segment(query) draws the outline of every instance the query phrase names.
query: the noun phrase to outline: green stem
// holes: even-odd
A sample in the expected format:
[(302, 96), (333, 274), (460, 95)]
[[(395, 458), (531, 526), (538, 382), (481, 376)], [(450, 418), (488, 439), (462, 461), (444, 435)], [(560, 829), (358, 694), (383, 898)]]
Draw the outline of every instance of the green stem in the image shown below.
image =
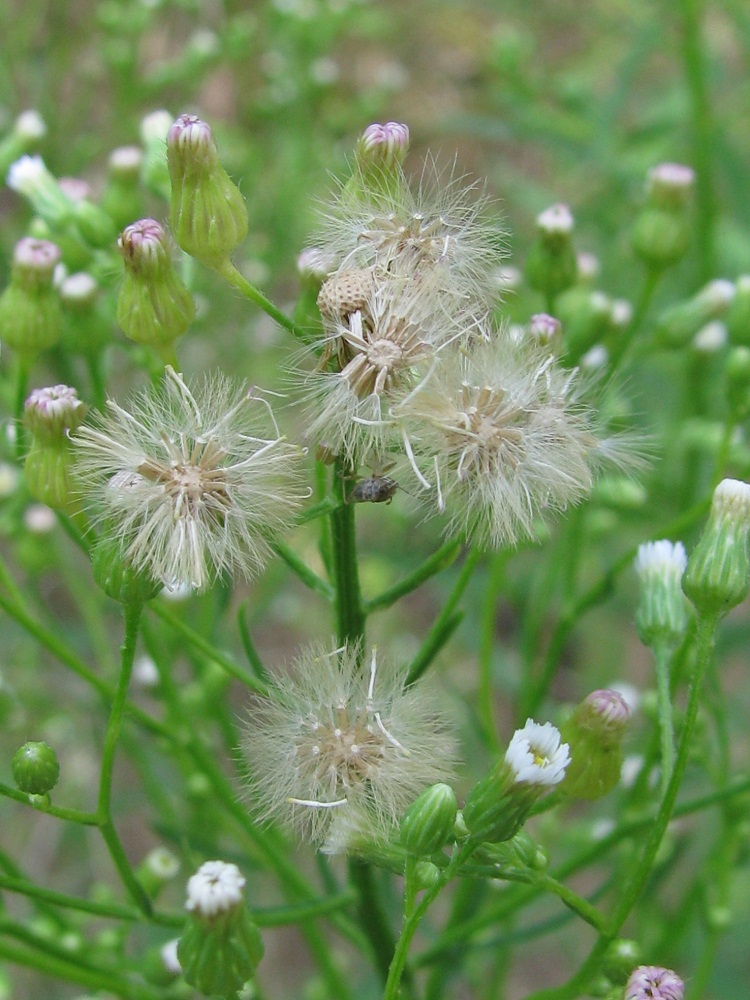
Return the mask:
[(477, 712), (488, 746), (498, 751), (500, 745), (495, 723), (493, 673), (493, 663), (497, 626), (497, 607), (498, 597), (505, 579), (505, 570), (509, 552), (504, 550), (491, 555), (489, 567), (489, 579), (486, 583), (481, 608), (481, 638), (478, 658), (479, 662), (479, 673), (477, 699)]
[(127, 698), (127, 694), (135, 656), (138, 632), (143, 608), (141, 604), (124, 605), (125, 637), (121, 652), (120, 670), (108, 721), (101, 761), (97, 810), (99, 828), (116, 869), (134, 901), (147, 917), (151, 914), (151, 903), (132, 870), (114, 826), (111, 815), (111, 800), (114, 760)]
[(703, 0), (681, 0), (682, 40), (682, 59), (690, 101), (691, 125), (692, 162), (696, 172), (696, 187), (698, 246), (699, 253), (700, 281), (705, 282), (714, 275), (714, 259), (715, 255), (714, 236), (716, 213), (714, 170), (715, 132), (709, 99), (707, 59), (704, 47)]
[(44, 804), (42, 797), (34, 797), (0, 783), (0, 794), (32, 807), (38, 811), (63, 820), (80, 824), (94, 826), (98, 825), (98, 814)]
[(364, 608), (367, 615), (376, 610), (381, 610), (389, 607), (402, 597), (412, 592), (428, 579), (452, 565), (461, 550), (461, 543), (457, 541), (448, 541), (419, 566), (397, 583), (370, 600), (364, 601)]
[(359, 648), (359, 656), (364, 655), (365, 627), (365, 614), (362, 604), (358, 571), (356, 544), (355, 505), (345, 502), (344, 491), (349, 471), (341, 460), (337, 460), (334, 470), (333, 481), (334, 496), (341, 501), (341, 505), (331, 512), (330, 517), (333, 577), (335, 584), (336, 631), (339, 643)]
[(22, 355), (17, 355), (16, 390), (14, 407), (15, 447), (16, 460), (20, 463), (23, 461), (25, 449), (25, 440), (23, 420), (27, 386), (30, 368), (30, 361)]
[(617, 935), (643, 889), (648, 878), (668, 824), (672, 818), (677, 795), (686, 769), (698, 713), (703, 680), (713, 653), (715, 631), (718, 618), (699, 619), (696, 640), (696, 658), (690, 686), (687, 708), (680, 736), (680, 740), (672, 776), (640, 858), (631, 871), (618, 903), (605, 931), (601, 933), (587, 959), (575, 975), (566, 983), (559, 987), (534, 993), (527, 1000), (575, 1000), (586, 988), (597, 971), (602, 957), (610, 943)]
[(636, 341), (636, 336), (640, 330), (644, 321), (655, 292), (663, 275), (663, 271), (649, 268), (644, 275), (639, 297), (629, 324), (618, 339), (612, 345), (609, 352), (610, 371), (614, 371), (617, 367), (623, 364), (626, 358), (630, 360), (646, 347), (645, 343)]
[(237, 290), (246, 298), (260, 308), (280, 326), (286, 330), (299, 340), (304, 340), (304, 335), (286, 315), (282, 312), (239, 272), (231, 260), (227, 259), (214, 268), (227, 282), (231, 286)]
[(283, 543), (277, 541), (271, 544), (274, 551), (298, 577), (304, 585), (327, 600), (332, 601), (335, 595), (333, 587), (319, 576), (289, 547)]
[(667, 791), (674, 767), (674, 740), (673, 717), (671, 694), (670, 671), (671, 655), (668, 647), (661, 642), (654, 650), (657, 685), (658, 711), (661, 754), (661, 794), (663, 798)]
[(472, 576), (481, 555), (479, 549), (470, 549), (446, 603), (435, 621), (419, 651), (411, 663), (407, 677), (407, 683), (412, 684), (424, 673), (457, 626), (461, 618), (454, 612)]

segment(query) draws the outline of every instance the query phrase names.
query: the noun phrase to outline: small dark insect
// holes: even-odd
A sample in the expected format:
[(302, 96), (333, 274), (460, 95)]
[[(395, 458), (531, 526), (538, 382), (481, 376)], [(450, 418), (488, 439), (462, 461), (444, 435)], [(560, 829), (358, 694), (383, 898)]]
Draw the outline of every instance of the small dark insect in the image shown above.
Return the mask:
[(359, 480), (348, 494), (347, 503), (390, 503), (399, 487), (397, 481), (384, 475), (374, 476)]

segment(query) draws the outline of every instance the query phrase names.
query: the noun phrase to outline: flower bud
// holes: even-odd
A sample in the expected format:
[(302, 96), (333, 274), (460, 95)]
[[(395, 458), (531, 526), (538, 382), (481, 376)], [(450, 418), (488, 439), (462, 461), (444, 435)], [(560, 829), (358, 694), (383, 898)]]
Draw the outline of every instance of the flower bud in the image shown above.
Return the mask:
[(575, 286), (562, 294), (556, 301), (555, 308), (563, 327), (565, 350), (570, 359), (577, 359), (587, 352), (605, 335), (611, 324), (612, 302), (604, 293), (581, 286)]
[(175, 340), (187, 330), (195, 315), (195, 305), (189, 292), (180, 279), (172, 263), (168, 238), (160, 224), (152, 219), (143, 219), (125, 228), (117, 244), (124, 261), (124, 279), (119, 291), (117, 303), (117, 321), (127, 337), (135, 342), (148, 345), (159, 351), (171, 348)]
[(572, 245), (573, 217), (566, 205), (554, 205), (537, 216), (537, 236), (529, 251), (524, 270), (528, 281), (532, 288), (549, 297), (554, 297), (575, 283), (578, 271), (576, 255)]
[(683, 346), (710, 321), (723, 315), (730, 306), (735, 296), (735, 289), (732, 283), (723, 279), (718, 279), (708, 283), (703, 289), (690, 299), (668, 308), (657, 319), (655, 331), (656, 346), (678, 348)]
[(75, 389), (62, 385), (33, 390), (26, 401), (24, 409), (24, 422), (33, 435), (33, 441), (25, 460), (24, 470), (27, 487), (32, 497), (51, 508), (61, 510), (69, 508), (74, 498), (73, 478), (72, 474), (73, 456), (69, 436), (83, 421), (86, 411), (86, 405), (78, 399)]
[(210, 127), (193, 115), (182, 115), (170, 127), (167, 137), (167, 152), (169, 173), (171, 182), (170, 224), (175, 240), (182, 249), (195, 258), (211, 266), (221, 264), (244, 241), (248, 231), (247, 209), (242, 195), (220, 163), (217, 146)]
[(651, 966), (639, 966), (632, 973), (628, 979), (623, 994), (623, 1000), (684, 1000), (684, 984), (682, 980), (675, 972), (661, 967)]
[(748, 556), (748, 534), (750, 530), (750, 484), (726, 478), (715, 489), (708, 521), (700, 538), (688, 561), (683, 583), (684, 591), (700, 615), (707, 617), (721, 617), (744, 600), (750, 587), (750, 560)]
[(44, 742), (28, 742), (19, 748), (14, 755), (12, 763), (12, 775), (18, 789), (25, 793), (33, 795), (47, 795), (55, 786), (59, 778), (60, 770), (59, 762), (55, 751)]
[(559, 354), (562, 340), (562, 325), (560, 320), (545, 313), (533, 314), (528, 324), (526, 334), (527, 339), (542, 348), (555, 354)]
[(414, 872), (415, 882), (420, 889), (430, 889), (440, 881), (440, 869), (432, 862), (423, 860), (416, 864)]
[(750, 275), (746, 274), (738, 277), (735, 283), (735, 295), (725, 315), (725, 320), (731, 343), (750, 347)]
[[(93, 577), (98, 586), (112, 599), (126, 606), (140, 606), (151, 600), (159, 594), (163, 585), (160, 581), (156, 581), (144, 570), (137, 570), (125, 561), (121, 548), (116, 538), (104, 529), (91, 553)], [(117, 488), (115, 484), (107, 488)]]
[(111, 247), (115, 242), (117, 235), (115, 224), (107, 212), (87, 199), (74, 202), (73, 211), (73, 217), (76, 228), (85, 242), (93, 248), (102, 249)]
[(559, 731), (548, 722), (541, 726), (529, 718), (524, 728), (515, 732), (504, 758), (469, 792), (463, 812), (463, 822), (474, 841), (494, 843), (508, 840), (518, 832), (535, 802), (550, 788), (563, 780), (570, 759), (568, 744), (561, 744)]
[(107, 180), (101, 200), (101, 207), (113, 221), (116, 227), (121, 230), (144, 215), (143, 204), (144, 200), (140, 185), (141, 172), (144, 160), (143, 151), (137, 146), (124, 146), (113, 150), (108, 159), (108, 173)]
[(151, 192), (168, 202), (170, 197), (170, 184), (166, 153), (166, 137), (174, 119), (172, 114), (168, 111), (161, 109), (146, 115), (140, 123), (140, 134), (144, 149), (144, 159), (142, 167), (142, 178), (145, 185)]
[(0, 143), (0, 177), (5, 177), (12, 163), (25, 154), (35, 149), (46, 133), (46, 126), (39, 113), (33, 110), (29, 110), (20, 114), (14, 123), (13, 127)]
[(647, 185), (647, 202), (635, 221), (631, 237), (631, 242), (636, 253), (648, 267), (658, 271), (677, 263), (686, 254), (689, 244), (689, 219), (686, 211), (694, 181), (694, 173), (691, 168), (676, 164), (665, 163), (653, 168), (649, 173)]
[(734, 422), (738, 423), (745, 419), (750, 413), (750, 347), (744, 345), (731, 348), (728, 353), (726, 363), (727, 393), (727, 400), (730, 414)]
[(688, 611), (681, 585), (682, 578), (687, 564), (687, 556), (683, 544), (663, 540), (639, 545), (635, 566), (641, 585), (640, 602), (636, 615), (636, 625), (642, 642), (653, 649), (661, 645), (673, 649), (682, 639), (688, 626)]
[(440, 850), (446, 843), (453, 829), (457, 812), (457, 801), (452, 788), (446, 784), (438, 783), (426, 789), (408, 808), (401, 821), (401, 842), (408, 852), (417, 856), (426, 856)]
[(9, 187), (28, 200), (35, 213), (54, 229), (64, 228), (71, 222), (74, 204), (61, 188), (59, 183), (49, 171), (40, 156), (23, 156), (9, 167), (6, 181)]
[(59, 341), (62, 325), (62, 316), (59, 300), (53, 285), (54, 270), (60, 259), (60, 249), (53, 243), (26, 237), (16, 244), (13, 255), (10, 283), (0, 296), (0, 339), (30, 360)]
[(150, 851), (138, 867), (136, 874), (138, 880), (150, 898), (155, 899), (165, 884), (176, 877), (179, 871), (180, 863), (176, 855), (164, 847), (157, 847)]
[(641, 957), (641, 949), (637, 942), (631, 939), (615, 938), (607, 948), (602, 960), (602, 971), (612, 983), (623, 986), (634, 967)]
[(561, 788), (568, 796), (591, 800), (600, 798), (612, 790), (619, 781), (623, 759), (622, 742), (630, 713), (629, 707), (620, 694), (612, 690), (597, 690), (588, 695), (575, 709), (571, 718), (562, 728), (562, 737), (568, 741), (571, 757)]
[(186, 908), (190, 913), (188, 924), (178, 943), (177, 955), (185, 980), (205, 995), (227, 997), (234, 996), (253, 974), (263, 955), (264, 948), (260, 934), (244, 904), (243, 891), (245, 880), (236, 866), (219, 861), (205, 862), (188, 883)]
[(96, 355), (110, 340), (111, 319), (106, 315), (98, 284), (95, 278), (87, 272), (81, 271), (65, 277), (59, 285), (58, 290), (63, 312), (63, 344), (65, 348), (77, 354), (88, 356)]
[(381, 171), (393, 171), (402, 165), (409, 147), (410, 135), (408, 125), (390, 121), (384, 124), (374, 123), (367, 127), (355, 147), (355, 160), (359, 168), (364, 172), (372, 170)]

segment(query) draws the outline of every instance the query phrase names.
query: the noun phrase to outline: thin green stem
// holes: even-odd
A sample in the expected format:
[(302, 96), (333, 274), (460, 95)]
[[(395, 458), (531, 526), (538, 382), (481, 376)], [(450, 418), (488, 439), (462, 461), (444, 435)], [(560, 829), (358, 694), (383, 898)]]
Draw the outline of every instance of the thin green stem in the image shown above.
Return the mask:
[(679, 5), (682, 31), (681, 55), (690, 100), (692, 159), (696, 172), (696, 196), (698, 215), (697, 223), (700, 281), (705, 282), (714, 275), (716, 204), (714, 171), (715, 139), (716, 132), (713, 121), (709, 97), (707, 56), (704, 48), (706, 35), (703, 23), (704, 6), (702, 0), (681, 0)]
[(0, 794), (34, 808), (38, 811), (63, 820), (84, 825), (94, 826), (98, 825), (98, 816), (94, 813), (54, 806), (43, 801), (42, 797), (35, 797), (12, 788), (0, 782)]
[(138, 632), (142, 613), (142, 605), (124, 605), (125, 637), (121, 652), (121, 664), (105, 736), (100, 772), (97, 811), (99, 828), (116, 869), (134, 901), (146, 916), (150, 916), (152, 908), (150, 901), (131, 868), (112, 820), (111, 811), (111, 800), (114, 760), (121, 729), (127, 694), (135, 656)]
[(333, 482), (334, 497), (341, 500), (341, 504), (330, 515), (333, 578), (335, 583), (335, 604), (337, 637), (340, 643), (359, 648), (360, 657), (364, 652), (365, 630), (365, 614), (362, 604), (357, 561), (355, 515), (355, 505), (345, 503), (344, 490), (348, 470), (343, 463), (338, 459), (334, 467)]
[(16, 378), (16, 390), (14, 408), (15, 449), (16, 459), (20, 464), (23, 460), (25, 449), (25, 438), (23, 420), (27, 386), (30, 368), (30, 361), (20, 353), (17, 357)]
[(427, 580), (453, 564), (461, 549), (461, 543), (457, 541), (448, 541), (413, 571), (389, 588), (370, 600), (364, 601), (364, 608), (367, 614), (377, 610), (381, 610), (389, 607), (402, 597), (414, 591)]
[(588, 957), (576, 974), (566, 983), (559, 987), (534, 993), (527, 1000), (573, 1000), (584, 991), (597, 971), (602, 957), (610, 943), (617, 935), (643, 889), (648, 878), (668, 824), (673, 816), (676, 799), (687, 765), (697, 718), (703, 681), (712, 657), (717, 618), (701, 618), (698, 622), (696, 641), (696, 657), (687, 706), (672, 776), (639, 860), (632, 868), (614, 912), (605, 930), (601, 933)]
[(499, 740), (495, 724), (493, 670), (494, 655), (497, 626), (497, 607), (498, 597), (505, 578), (505, 570), (509, 552), (503, 550), (492, 555), (489, 562), (489, 578), (485, 586), (481, 610), (481, 638), (479, 650), (479, 672), (477, 702), (477, 714), (488, 745), (495, 750), (499, 749)]
[(627, 327), (612, 345), (609, 352), (609, 363), (611, 371), (624, 364), (625, 360), (631, 360), (641, 352), (645, 346), (644, 342), (636, 339), (637, 335), (640, 331), (655, 293), (663, 274), (660, 270), (649, 268), (644, 275), (638, 300), (631, 319)]
[(454, 612), (472, 576), (481, 555), (479, 549), (470, 549), (447, 601), (435, 621), (419, 651), (411, 663), (407, 677), (407, 683), (412, 684), (425, 672), (459, 623), (460, 619)]
[(298, 339), (304, 341), (304, 335), (287, 316), (276, 307), (273, 303), (239, 272), (231, 260), (227, 259), (214, 268), (227, 282), (231, 286), (240, 292), (243, 296), (261, 309), (279, 325)]
[(334, 588), (326, 581), (319, 577), (289, 546), (277, 541), (271, 544), (274, 551), (296, 575), (306, 587), (317, 593), (329, 601), (333, 601), (335, 596)]
[(663, 799), (669, 785), (674, 767), (674, 734), (670, 676), (671, 652), (665, 644), (659, 643), (654, 650), (657, 685), (658, 711), (661, 754), (661, 794)]

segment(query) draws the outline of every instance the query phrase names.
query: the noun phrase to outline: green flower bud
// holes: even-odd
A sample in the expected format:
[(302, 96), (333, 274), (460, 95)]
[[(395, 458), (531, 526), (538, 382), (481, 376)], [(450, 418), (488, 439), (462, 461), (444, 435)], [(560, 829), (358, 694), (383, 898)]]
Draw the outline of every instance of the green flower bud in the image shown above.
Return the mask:
[(232, 998), (250, 978), (263, 956), (263, 943), (259, 932), (245, 906), (242, 893), (246, 881), (235, 865), (214, 861), (205, 863), (189, 881), (186, 908), (191, 912), (188, 924), (178, 943), (177, 954), (186, 981), (205, 995)]
[(179, 871), (180, 865), (179, 859), (169, 849), (162, 847), (158, 847), (151, 850), (138, 867), (136, 874), (138, 880), (150, 898), (155, 899), (167, 882), (175, 878)]
[(738, 423), (745, 419), (750, 413), (750, 347), (744, 345), (731, 348), (727, 355), (726, 366), (727, 388), (727, 399), (731, 416)]
[(145, 186), (152, 192), (168, 202), (170, 198), (170, 184), (166, 153), (166, 137), (174, 118), (170, 112), (162, 109), (145, 116), (140, 125), (140, 134), (144, 149), (144, 157), (141, 174)]
[(555, 304), (555, 311), (562, 324), (565, 350), (570, 359), (578, 359), (601, 340), (610, 327), (612, 308), (612, 301), (600, 291), (592, 291), (579, 285), (561, 294)]
[(695, 175), (691, 168), (677, 164), (664, 163), (650, 170), (647, 185), (647, 202), (640, 214), (636, 218), (630, 240), (635, 252), (648, 267), (660, 271), (676, 263), (686, 254), (689, 244), (689, 219), (686, 211), (694, 182)]
[(195, 316), (195, 305), (189, 292), (180, 279), (172, 263), (168, 238), (160, 224), (152, 219), (143, 219), (125, 228), (119, 239), (118, 246), (124, 260), (124, 279), (119, 291), (117, 303), (117, 321), (127, 337), (135, 342), (148, 345), (159, 351), (171, 350), (175, 340), (185, 332)]
[(469, 793), (463, 812), (463, 821), (472, 839), (478, 842), (495, 843), (508, 840), (518, 832), (535, 802), (551, 788), (562, 780), (570, 760), (567, 744), (561, 744), (559, 731), (549, 723), (539, 725), (529, 718), (524, 728), (516, 731), (503, 758), (485, 779), (480, 780)]
[(457, 812), (457, 801), (452, 788), (446, 784), (438, 783), (426, 789), (409, 807), (401, 821), (401, 842), (408, 852), (417, 856), (429, 855), (441, 849), (446, 843), (453, 829)]
[(539, 871), (544, 870), (548, 864), (547, 852), (531, 838), (525, 830), (518, 830), (510, 839), (496, 843), (485, 843), (479, 848), (478, 857), (487, 859), (490, 863), (507, 868), (529, 868)]
[[(156, 597), (162, 589), (162, 583), (153, 579), (145, 570), (136, 570), (125, 561), (118, 540), (110, 536), (105, 528), (92, 551), (92, 570), (95, 582), (110, 598), (127, 606), (142, 605)], [(117, 488), (115, 484), (108, 488)]]
[(69, 225), (73, 215), (73, 203), (63, 190), (58, 182), (48, 170), (40, 156), (23, 156), (12, 164), (8, 172), (7, 181), (8, 186), (29, 201), (35, 213), (54, 229), (64, 229)]
[(13, 255), (10, 283), (0, 296), (0, 339), (29, 359), (35, 358), (39, 353), (56, 344), (60, 337), (62, 325), (62, 314), (58, 297), (53, 285), (54, 270), (60, 259), (60, 250), (54, 243), (26, 237), (16, 244)]
[(0, 177), (5, 177), (12, 164), (24, 154), (34, 150), (46, 133), (46, 126), (39, 113), (33, 110), (29, 110), (20, 114), (14, 123), (13, 128), (0, 142)]
[(708, 322), (721, 316), (727, 311), (735, 296), (734, 284), (720, 278), (709, 283), (691, 299), (668, 308), (657, 319), (655, 330), (655, 343), (661, 347), (680, 348), (690, 341)]
[(598, 690), (593, 692), (577, 706), (571, 718), (562, 728), (562, 737), (567, 740), (570, 747), (571, 760), (560, 788), (567, 796), (591, 800), (598, 799), (612, 790), (619, 781), (623, 760), (622, 741), (627, 723), (630, 717), (630, 709), (621, 695), (611, 690)]
[(77, 231), (80, 233), (86, 243), (95, 248), (107, 248), (113, 245), (117, 237), (117, 231), (114, 223), (110, 217), (104, 210), (87, 199), (83, 199), (74, 203), (73, 217)]
[(700, 538), (689, 559), (683, 583), (684, 591), (700, 615), (708, 617), (721, 617), (744, 600), (750, 587), (750, 560), (748, 556), (748, 534), (750, 530), (750, 484), (726, 478), (715, 489), (708, 521)]
[(572, 243), (573, 218), (567, 206), (563, 205), (554, 205), (537, 216), (537, 237), (530, 249), (524, 269), (530, 286), (548, 297), (553, 297), (573, 285), (578, 273), (577, 259)]
[(110, 340), (111, 319), (103, 313), (99, 284), (89, 272), (81, 271), (68, 276), (59, 284), (59, 296), (63, 311), (63, 346), (72, 352), (86, 356), (95, 356)]
[(636, 941), (624, 938), (617, 938), (610, 943), (602, 959), (602, 970), (609, 980), (614, 984), (624, 985), (633, 969), (639, 962), (641, 958), (641, 948)]
[(750, 275), (745, 274), (738, 277), (735, 283), (736, 293), (726, 313), (725, 320), (731, 343), (750, 347)]
[(143, 151), (137, 146), (124, 146), (113, 150), (108, 159), (108, 173), (107, 180), (101, 200), (101, 207), (113, 221), (117, 229), (121, 230), (144, 215), (144, 199), (140, 184), (141, 172), (144, 160)]
[(414, 872), (415, 881), (420, 889), (429, 889), (436, 885), (440, 879), (440, 869), (433, 862), (422, 860), (416, 864)]
[(60, 770), (59, 762), (55, 751), (44, 742), (27, 742), (15, 752), (12, 763), (12, 772), (14, 780), (19, 790), (25, 793), (33, 795), (47, 795), (55, 786), (59, 778)]
[(221, 265), (246, 238), (248, 230), (247, 209), (241, 193), (220, 163), (217, 146), (209, 126), (194, 115), (182, 115), (170, 127), (167, 137), (167, 157), (171, 183), (170, 224), (176, 242), (187, 253), (210, 266)]
[(682, 578), (687, 564), (687, 558), (683, 544), (663, 540), (639, 545), (635, 566), (641, 585), (641, 599), (636, 614), (636, 624), (641, 641), (653, 649), (661, 644), (673, 649), (682, 639), (688, 626), (688, 611), (681, 585)]
[(78, 398), (75, 390), (64, 385), (58, 385), (33, 391), (26, 401), (24, 411), (24, 422), (33, 435), (33, 442), (25, 460), (24, 470), (27, 487), (33, 498), (52, 508), (58, 510), (72, 509), (75, 497), (73, 478), (73, 455), (69, 435), (81, 424), (86, 412), (86, 406)]

